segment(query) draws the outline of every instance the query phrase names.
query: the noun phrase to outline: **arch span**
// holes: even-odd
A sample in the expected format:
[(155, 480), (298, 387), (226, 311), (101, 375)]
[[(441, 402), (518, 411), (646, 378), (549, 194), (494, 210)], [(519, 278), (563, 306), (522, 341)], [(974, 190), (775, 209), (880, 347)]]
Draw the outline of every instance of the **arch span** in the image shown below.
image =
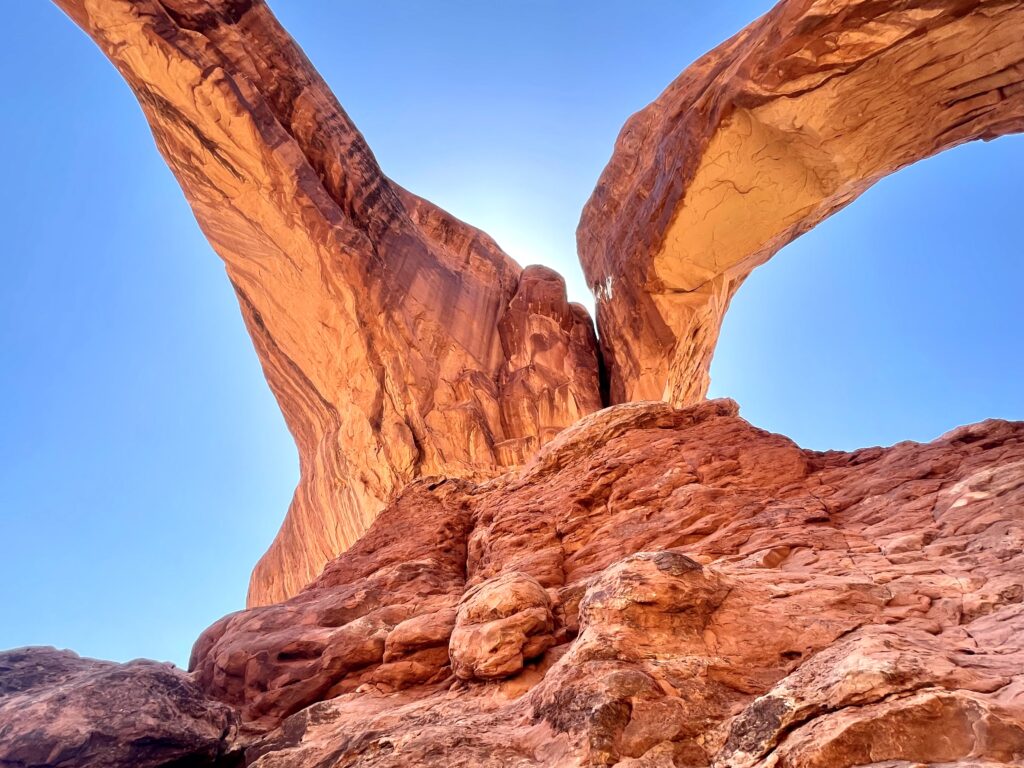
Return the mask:
[(788, 0), (689, 68), (650, 105), (630, 119), (620, 135), (613, 155), (583, 213), (578, 232), (579, 253), (588, 279), (597, 294), (598, 323), (613, 402), (664, 398), (680, 406), (697, 402), (707, 394), (711, 358), (730, 299), (747, 276), (787, 244), (848, 204), (881, 178), (916, 161), (970, 140), (992, 138), (1024, 129), (1024, 3), (1001, 0), (879, 3), (865, 0)]
[[(272, 602), (294, 594), (366, 530), (383, 506), (411, 481), (432, 475), (484, 478), (521, 464), (563, 428), (603, 405), (596, 340), (585, 309), (567, 302), (562, 278), (545, 268), (520, 269), (489, 237), (393, 183), (383, 174), (365, 140), (305, 56), (261, 0), (53, 0), (96, 41), (136, 94), (157, 142), (211, 244), (224, 261), (266, 376), (299, 448), (301, 477), (288, 516), (251, 580), (250, 604)], [(599, 289), (598, 312), (614, 401), (667, 397), (684, 405), (706, 394), (708, 364), (728, 300), (750, 270), (888, 172), (957, 143), (1024, 128), (1024, 3), (1020, 0), (783, 0), (773, 11), (688, 69), (657, 101), (629, 122), (580, 226), (580, 250), (590, 283)]]

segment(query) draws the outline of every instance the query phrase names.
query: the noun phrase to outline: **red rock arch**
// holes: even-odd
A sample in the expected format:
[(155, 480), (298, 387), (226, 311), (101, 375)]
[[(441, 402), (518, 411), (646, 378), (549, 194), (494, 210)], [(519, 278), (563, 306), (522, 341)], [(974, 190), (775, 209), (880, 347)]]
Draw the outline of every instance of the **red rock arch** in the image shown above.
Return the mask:
[(1016, 3), (963, 1), (887, 3), (795, 1), (782, 2), (769, 14), (691, 66), (649, 106), (631, 118), (620, 135), (615, 152), (584, 211), (578, 232), (581, 261), (598, 298), (598, 324), (614, 402), (664, 398), (678, 405), (695, 403), (707, 394), (709, 367), (721, 323), (733, 295), (748, 274), (788, 243), (852, 201), (878, 179), (920, 159), (970, 140), (991, 138), (1024, 129), (1024, 7)]
[[(225, 263), (267, 378), (299, 447), (301, 477), (287, 519), (251, 581), (250, 604), (273, 602), (295, 593), (359, 536), (400, 489), (423, 475), (486, 477), (520, 464), (561, 429), (601, 406), (596, 342), (587, 313), (566, 301), (560, 278), (546, 269), (522, 270), (486, 235), (386, 179), (366, 142), (317, 73), (261, 0), (54, 0), (98, 43), (132, 88), (206, 236)], [(955, 144), (1024, 128), (1024, 5), (1003, 0), (783, 0), (774, 10), (684, 72), (654, 103), (629, 121), (578, 229), (581, 260), (598, 297), (598, 316), (612, 402), (659, 398), (684, 405), (703, 398), (721, 318), (743, 277), (789, 241), (844, 205), (884, 174)]]

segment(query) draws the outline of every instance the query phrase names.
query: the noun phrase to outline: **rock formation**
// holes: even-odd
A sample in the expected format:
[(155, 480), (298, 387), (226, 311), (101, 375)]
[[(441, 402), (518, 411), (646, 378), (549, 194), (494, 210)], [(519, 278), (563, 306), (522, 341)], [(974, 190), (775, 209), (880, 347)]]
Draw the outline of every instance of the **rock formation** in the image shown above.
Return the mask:
[[(796, 766), (1016, 765), (1024, 762), (1024, 423), (991, 421), (957, 430), (928, 445), (909, 443), (848, 453), (808, 451), (742, 421), (731, 401), (714, 401), (680, 410), (662, 402), (619, 405), (587, 417), (548, 444), (523, 468), (482, 483), (456, 479), (413, 482), (352, 548), (330, 563), (318, 580), (290, 600), (227, 616), (204, 633), (192, 651), (192, 685), (238, 712), (244, 725), (222, 749), (259, 768), (330, 766)], [(104, 710), (80, 709), (84, 696), (65, 705), (63, 718), (100, 729)], [(0, 729), (27, 728), (23, 719), (6, 725), (8, 708), (0, 698)]]
[(309, 62), (261, 2), (223, 0), (60, 0), (56, 2), (95, 39), (134, 90), (160, 149), (180, 183), (206, 236), (223, 260), (266, 375), (299, 449), (301, 479), (285, 523), (252, 577), (249, 604), (270, 603), (290, 595), (317, 576), (325, 563), (357, 538), (396, 491), (420, 475), (484, 477), (521, 463), (559, 430), (600, 407), (595, 335), (584, 308), (567, 303), (563, 279), (543, 266), (522, 270), (488, 237), (386, 179), (366, 143)]
[(729, 298), (749, 271), (888, 172), (957, 143), (1024, 129), (1024, 3), (1019, 0), (788, 0), (685, 72), (656, 102), (630, 120), (579, 226), (580, 255), (598, 297), (601, 352), (585, 310), (567, 303), (562, 278), (541, 266), (521, 269), (487, 237), (392, 183), (310, 64), (259, 0), (55, 0), (95, 39), (132, 86), (204, 232), (224, 260), (258, 353), (298, 445), (303, 477), (280, 535), (253, 575), (249, 608), (217, 621), (195, 643), (188, 674), (149, 661), (115, 665), (42, 648), (0, 653), (0, 768), (115, 766), (306, 768), (334, 766), (713, 766), (717, 768), (825, 768), (1024, 765), (1024, 423), (990, 421), (953, 431), (933, 443), (820, 454), (747, 424), (732, 401), (703, 401), (711, 352)]
[(249, 746), (248, 757), (259, 768), (326, 765), (427, 766), (599, 765), (848, 766), (894, 762), (975, 764), (1024, 761), (1024, 424), (992, 421), (954, 431), (929, 445), (909, 443), (848, 453), (808, 451), (742, 421), (731, 401), (714, 401), (679, 411), (662, 402), (615, 406), (582, 420), (544, 448), (526, 467), (481, 484), (455, 480), (412, 483), (357, 544), (330, 564), (318, 581), (289, 601), (228, 616), (199, 638), (191, 663), (199, 686), (271, 734)]
[(230, 707), (208, 700), (189, 677), (171, 665), (147, 661), (119, 664), (80, 658), (72, 652), (35, 648), (0, 653), (0, 766), (18, 768), (26, 766), (103, 766), (107, 768), (156, 768), (169, 765), (235, 765), (242, 755), (233, 753), (239, 730), (239, 717)]
[(879, 179), (909, 164), (969, 140), (988, 139), (1024, 129), (1024, 4), (1002, 0), (788, 0), (690, 67), (651, 104), (630, 119), (619, 136), (614, 153), (585, 209), (577, 233), (581, 263), (597, 298), (597, 319), (613, 402), (664, 398), (679, 406), (698, 402), (707, 395), (711, 358), (729, 301), (746, 277), (788, 243), (852, 201)]
[[(328, 560), (354, 541), (398, 490), (419, 476), (482, 478), (519, 465), (560, 429), (602, 406), (595, 335), (584, 309), (567, 303), (561, 278), (542, 267), (521, 270), (491, 239), (386, 179), (367, 145), (315, 70), (261, 2), (246, 0), (55, 0), (94, 38), (135, 91), (156, 139), (212, 245), (224, 260), (261, 362), (299, 448), (301, 479), (285, 524), (251, 578), (250, 606), (283, 599), (313, 579)], [(604, 362), (610, 374), (610, 402), (663, 398), (682, 406), (705, 397), (712, 351), (728, 301), (749, 271), (888, 172), (954, 144), (1024, 128), (1022, 8), (1006, 0), (886, 3), (789, 1), (689, 68), (659, 99), (629, 121), (580, 223), (581, 260), (597, 296)]]

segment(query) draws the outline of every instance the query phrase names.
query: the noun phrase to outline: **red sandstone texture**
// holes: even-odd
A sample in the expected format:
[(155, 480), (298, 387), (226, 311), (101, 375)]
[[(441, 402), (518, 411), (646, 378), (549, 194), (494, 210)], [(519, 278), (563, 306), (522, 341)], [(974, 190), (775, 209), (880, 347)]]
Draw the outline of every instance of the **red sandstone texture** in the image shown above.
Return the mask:
[(579, 226), (580, 256), (598, 297), (601, 349), (585, 310), (566, 301), (562, 278), (543, 267), (519, 268), (486, 236), (387, 180), (363, 139), (295, 44), (257, 0), (56, 0), (98, 43), (136, 92), (162, 151), (226, 267), (261, 360), (298, 444), (303, 477), (280, 535), (253, 575), (249, 609), (223, 618), (198, 638), (187, 673), (148, 661), (117, 665), (41, 648), (0, 653), (0, 768), (103, 766), (322, 768), (329, 766), (685, 766), (801, 768), (1024, 765), (1024, 424), (992, 421), (956, 430), (931, 444), (813, 453), (743, 422), (731, 401), (703, 401), (711, 352), (729, 298), (749, 271), (888, 172), (963, 141), (1024, 128), (1024, 2), (1009, 0), (789, 0), (694, 65), (627, 125)]
[[(678, 410), (664, 403), (627, 404), (603, 410), (561, 433), (525, 467), (481, 484), (457, 479), (421, 480), (409, 486), (351, 549), (332, 562), (316, 582), (288, 601), (227, 616), (204, 633), (193, 650), (191, 685), (238, 713), (243, 725), (220, 749), (255, 766), (804, 766), (1015, 765), (1024, 759), (1024, 424), (991, 421), (957, 430), (928, 445), (909, 443), (848, 453), (806, 451), (739, 418), (730, 400)], [(0, 728), (8, 710), (0, 697)]]
[(482, 478), (521, 464), (558, 431), (601, 406), (594, 326), (583, 307), (567, 303), (563, 278), (545, 267), (520, 268), (491, 238), (393, 183), (382, 172), (367, 144), (312, 66), (262, 2), (243, 0), (57, 0), (96, 41), (132, 87), (153, 130), (156, 143), (177, 178), (206, 236), (223, 260), (266, 375), (299, 449), (301, 478), (288, 515), (273, 545), (253, 573), (249, 604), (270, 603), (294, 594), (362, 533), (387, 501), (409, 482), (425, 474)]
[(679, 406), (698, 402), (707, 395), (711, 358), (730, 299), (748, 275), (788, 243), (854, 200), (879, 179), (913, 162), (974, 139), (992, 139), (1024, 128), (1024, 4), (1010, 0), (788, 0), (692, 65), (651, 104), (630, 118), (619, 136), (614, 153), (582, 215), (577, 234), (580, 259), (597, 299), (597, 318), (613, 402), (663, 398)]
[(813, 453), (742, 421), (729, 400), (679, 410), (658, 402), (610, 407), (566, 430), (525, 468), (483, 484), (424, 480), (409, 487), (355, 546), (332, 563), (317, 582), (289, 602), (227, 616), (199, 639), (191, 662), (197, 682), (209, 695), (237, 707), (248, 722), (273, 731), (248, 749), (256, 766), (367, 765), (590, 765), (846, 766), (885, 763), (1010, 763), (1024, 756), (1024, 425), (993, 421), (960, 429), (934, 442), (846, 453)]
[(717, 331), (732, 294), (753, 268), (890, 171), (971, 138), (988, 138), (1024, 128), (1024, 6), (1004, 0), (915, 0), (889, 4), (862, 0), (789, 0), (686, 70), (655, 102), (628, 122), (579, 226), (580, 256), (598, 301), (602, 354), (585, 310), (567, 302), (561, 277), (539, 266), (521, 270), (489, 237), (393, 183), (382, 173), (368, 145), (307, 59), (262, 2), (239, 0), (54, 0), (97, 42), (131, 86), (205, 234), (223, 260), (261, 361), (299, 449), (301, 478), (287, 517), (273, 545), (252, 574), (249, 605), (269, 603), (293, 595), (364, 531), (384, 505), (415, 478), (434, 475), (480, 479), (520, 465), (558, 431), (602, 406), (599, 357), (608, 371), (610, 403), (662, 398), (681, 406), (703, 399)]
[(43, 648), (30, 648), (0, 653), (0, 767), (15, 768), (30, 766), (103, 766), (107, 768), (154, 768), (171, 765), (238, 765), (237, 743), (240, 724), (238, 714), (230, 707), (209, 700), (190, 677), (171, 665), (141, 660), (123, 664), (81, 658), (72, 652)]

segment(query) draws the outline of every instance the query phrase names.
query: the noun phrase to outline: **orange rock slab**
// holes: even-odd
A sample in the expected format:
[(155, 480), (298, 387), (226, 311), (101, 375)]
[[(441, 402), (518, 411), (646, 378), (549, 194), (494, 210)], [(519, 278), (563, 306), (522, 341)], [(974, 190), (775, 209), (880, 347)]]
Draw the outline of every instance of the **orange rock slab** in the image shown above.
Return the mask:
[(189, 676), (157, 664), (84, 662), (54, 652), (0, 653), (0, 758), (16, 765), (94, 765), (104, 744), (111, 765), (163, 765), (172, 758), (208, 768), (429, 767), (585, 766), (751, 768), (902, 768), (913, 765), (1009, 767), (1024, 762), (1024, 423), (990, 421), (956, 430), (929, 444), (907, 443), (846, 453), (808, 451), (743, 421), (732, 401), (714, 401), (681, 410), (662, 403), (626, 404), (599, 411), (564, 431), (523, 467), (479, 483), (461, 479), (415, 481), (389, 504), (358, 543), (330, 563), (315, 582), (287, 601), (226, 616), (195, 643)]
[(456, 480), (413, 483), (380, 516), (363, 539), (329, 565), (320, 579), (290, 601), (229, 616), (204, 633), (193, 653), (194, 678), (209, 697), (237, 707), (250, 728), (265, 732), (248, 745), (247, 760), (261, 768), (302, 768), (326, 764), (361, 766), (671, 766), (848, 768), (859, 765), (1015, 765), (1024, 759), (1024, 424), (992, 421), (957, 430), (929, 444), (908, 443), (847, 453), (809, 451), (742, 421), (731, 401), (714, 401), (679, 411), (664, 403), (627, 404), (606, 409), (564, 431), (523, 468), (482, 483)]

